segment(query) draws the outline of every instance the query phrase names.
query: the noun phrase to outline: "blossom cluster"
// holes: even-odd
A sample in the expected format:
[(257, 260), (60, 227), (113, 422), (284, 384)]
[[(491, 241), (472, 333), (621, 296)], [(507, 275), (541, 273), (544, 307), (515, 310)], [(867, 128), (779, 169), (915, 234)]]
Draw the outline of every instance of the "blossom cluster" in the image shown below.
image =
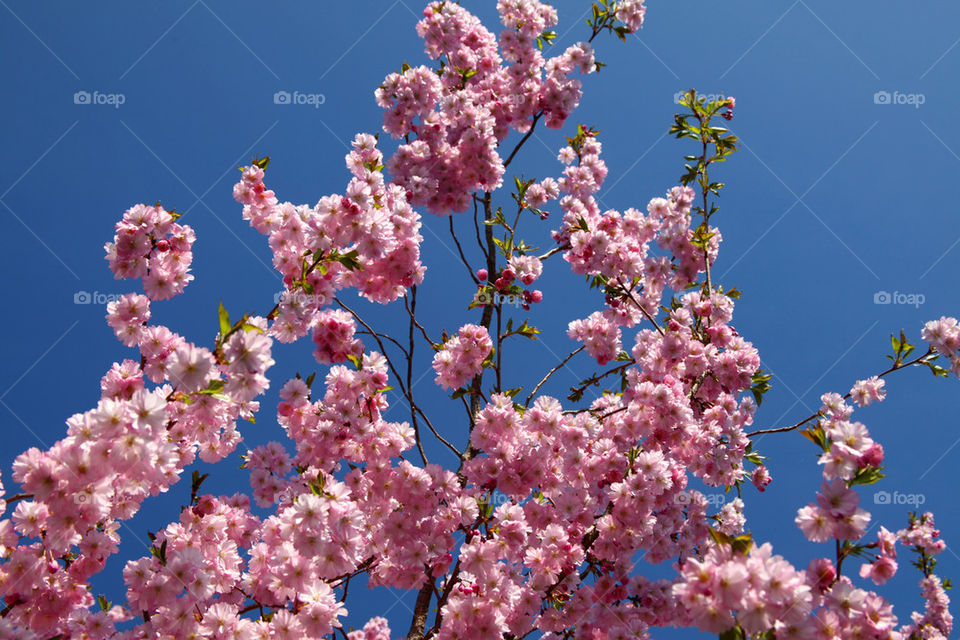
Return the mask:
[(356, 330), (356, 325), (352, 317), (344, 311), (335, 309), (320, 311), (313, 326), (313, 340), (316, 346), (314, 355), (318, 362), (328, 364), (342, 362), (350, 355), (357, 357), (362, 353), (363, 345), (354, 335)]
[[(187, 282), (193, 233), (159, 207), (137, 206), (125, 213), (107, 253), (115, 275), (142, 277), (147, 295), (127, 294), (107, 306), (107, 323), (140, 357), (114, 364), (101, 380), (98, 406), (67, 421), (67, 437), (46, 451), (31, 448), (14, 463), (13, 480), (23, 488), (0, 526), (0, 638), (149, 638), (320, 639), (345, 626), (347, 586), (362, 573), (371, 587), (421, 591), (435, 610), (438, 640), (529, 636), (607, 640), (648, 637), (654, 627), (685, 626), (720, 634), (785, 638), (946, 638), (953, 630), (947, 595), (929, 560), (946, 547), (928, 513), (895, 534), (881, 526), (875, 542), (860, 543), (870, 519), (852, 486), (877, 473), (885, 454), (840, 394), (825, 394), (809, 439), (822, 443), (823, 482), (815, 501), (797, 511), (796, 522), (807, 538), (866, 556), (859, 575), (881, 585), (897, 572), (897, 543), (920, 553), (925, 611), (899, 630), (890, 602), (841, 575), (842, 563), (815, 557), (803, 571), (747, 535), (744, 501), (738, 497), (717, 509), (695, 485), (764, 491), (772, 479), (746, 434), (759, 405), (750, 392), (760, 368), (759, 351), (733, 328), (735, 299), (698, 281), (719, 250), (720, 234), (710, 227), (706, 243), (694, 244), (693, 190), (679, 185), (639, 210), (602, 211), (595, 197), (608, 173), (596, 134), (583, 127), (559, 153), (563, 174), (531, 183), (519, 205), (539, 212), (555, 199), (564, 215), (553, 236), (574, 274), (587, 275), (604, 291), (603, 309), (568, 324), (568, 331), (600, 365), (617, 364), (581, 385), (578, 401), (605, 377), (617, 375), (619, 393), (595, 394), (576, 410), (545, 394), (528, 399), (481, 384), (495, 341), (486, 327), (468, 323), (440, 346), (432, 361), (438, 386), (457, 390), (478, 377), (468, 443), (456, 472), (428, 462), (418, 438), (426, 417), (406, 390), (413, 423), (393, 421), (387, 355), (364, 350), (353, 314), (330, 307), (348, 287), (378, 304), (394, 301), (422, 282), (418, 205), (436, 214), (459, 211), (500, 184), (505, 168), (498, 149), (510, 131), (528, 132), (541, 117), (550, 128), (564, 124), (580, 100), (580, 74), (597, 68), (591, 45), (582, 42), (547, 60), (539, 48), (557, 22), (555, 9), (537, 0), (498, 0), (502, 30), (497, 37), (457, 2), (431, 2), (416, 28), (440, 70), (409, 66), (387, 77), (375, 96), (385, 110), (384, 129), (404, 142), (386, 161), (373, 136), (359, 134), (345, 160), (351, 176), (343, 194), (324, 196), (313, 206), (280, 202), (264, 182), (265, 160), (244, 168), (233, 194), (251, 225), (266, 236), (285, 288), (274, 311), (222, 325), (212, 345), (200, 346), (151, 321), (151, 302), (178, 293)], [(269, 384), (273, 339), (294, 342), (309, 335), (325, 373), (285, 381), (276, 419), (293, 443), (292, 453), (276, 441), (250, 449), (242, 459), (263, 518), (251, 512), (250, 497), (201, 494), (199, 472), (179, 518), (151, 535), (149, 552), (124, 567), (126, 603), (95, 612), (90, 580), (119, 549), (121, 526), (149, 496), (170, 490), (196, 458), (216, 463), (241, 443), (238, 420), (252, 419)], [(482, 290), (517, 291), (542, 277), (544, 258), (507, 251), (505, 267), (476, 273)], [(923, 337), (957, 367), (960, 325), (950, 317), (926, 326)], [(605, 4), (629, 32), (641, 28), (646, 10), (642, 0)], [(885, 399), (883, 379), (857, 381), (848, 397), (860, 407)], [(351, 640), (391, 640), (387, 620), (377, 617), (345, 636)], [(673, 576), (654, 581), (641, 575), (639, 559), (673, 568)], [(524, 290), (526, 302), (539, 302), (543, 294)], [(423, 465), (404, 454), (418, 446)]]
[[(859, 496), (848, 484), (858, 472), (879, 467), (884, 458), (882, 445), (873, 441), (864, 425), (850, 420), (853, 410), (838, 393), (827, 393), (822, 396), (821, 414), (825, 417), (819, 422), (828, 443), (818, 462), (823, 465), (824, 480), (816, 501), (799, 510), (796, 522), (809, 540), (823, 542), (832, 538), (840, 540), (856, 540), (862, 537), (870, 518), (869, 513), (859, 507)], [(855, 384), (850, 395), (862, 405), (874, 399), (883, 400), (882, 381), (872, 379)]]
[[(283, 342), (291, 342), (307, 334), (315, 325), (330, 318), (330, 314), (322, 312), (340, 289), (355, 287), (361, 295), (375, 302), (385, 303), (400, 297), (409, 286), (421, 283), (425, 269), (420, 262), (419, 216), (410, 205), (402, 188), (385, 182), (382, 167), (383, 158), (372, 135), (358, 134), (345, 161), (353, 176), (347, 185), (346, 194), (325, 196), (313, 207), (278, 202), (274, 194), (263, 185), (264, 171), (258, 164), (243, 168), (241, 181), (234, 186), (234, 198), (244, 206), (243, 215), (257, 229), (268, 236), (275, 267), (283, 277), (285, 289), (280, 298), (276, 318), (270, 328), (270, 335)], [(340, 353), (327, 354), (318, 342), (318, 357), (329, 357)], [(352, 354), (355, 347), (345, 346)]]
[(951, 371), (960, 378), (960, 321), (954, 318), (942, 317), (938, 320), (933, 320), (926, 323), (921, 333), (921, 337), (928, 342), (950, 362)]
[(457, 389), (482, 371), (483, 362), (490, 353), (493, 346), (490, 336), (486, 328), (477, 325), (467, 324), (460, 328), (457, 333), (445, 342), (442, 347), (435, 355), (433, 361), (433, 367), (437, 374), (436, 383), (446, 389)]
[(570, 321), (568, 329), (568, 336), (572, 339), (583, 342), (589, 354), (601, 365), (605, 365), (617, 356), (621, 348), (621, 330), (614, 322), (607, 318), (600, 312), (595, 312), (587, 318)]
[[(815, 621), (809, 617), (813, 605), (814, 597), (805, 572), (796, 570), (780, 556), (773, 555), (770, 543), (752, 547), (748, 554), (737, 553), (728, 545), (712, 545), (702, 560), (687, 559), (681, 570), (682, 581), (674, 587), (674, 592), (699, 630), (720, 634), (738, 624), (749, 637), (775, 627), (779, 638), (786, 629), (804, 626), (807, 634), (815, 627)], [(787, 637), (802, 637), (783, 634)]]
[[(475, 16), (455, 2), (431, 2), (416, 29), (424, 40), (428, 56), (444, 63), (437, 72), (425, 66), (409, 67), (387, 76), (376, 92), (377, 103), (386, 110), (383, 129), (394, 137), (406, 139), (386, 164), (395, 183), (405, 188), (409, 202), (437, 214), (465, 211), (476, 190), (491, 192), (500, 186), (505, 168), (497, 148), (511, 130), (527, 133), (535, 120), (543, 117), (547, 127), (560, 128), (578, 105), (582, 94), (581, 83), (572, 73), (591, 74), (596, 68), (592, 47), (583, 41), (567, 48), (563, 53), (546, 60), (536, 41), (558, 21), (554, 8), (537, 0), (500, 0), (497, 6), (504, 28), (498, 39)], [(634, 2), (623, 8), (623, 18), (638, 29), (642, 20), (642, 2)]]
[(192, 251), (195, 235), (189, 225), (181, 225), (174, 221), (180, 216), (158, 205), (154, 206), (139, 204), (127, 210), (120, 221), (116, 223), (116, 234), (113, 241), (105, 245), (106, 258), (116, 279), (129, 278), (142, 279), (145, 291), (151, 300), (164, 300), (178, 295), (193, 278), (189, 271), (193, 256)]

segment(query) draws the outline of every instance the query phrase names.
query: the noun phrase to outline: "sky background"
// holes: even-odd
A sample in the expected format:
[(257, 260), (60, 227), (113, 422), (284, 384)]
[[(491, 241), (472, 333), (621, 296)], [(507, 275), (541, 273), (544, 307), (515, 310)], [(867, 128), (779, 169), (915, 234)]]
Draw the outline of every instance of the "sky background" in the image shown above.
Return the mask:
[[(153, 319), (201, 345), (213, 342), (218, 299), (233, 313), (268, 311), (280, 286), (265, 239), (243, 221), (231, 194), (238, 167), (254, 156), (272, 156), (266, 182), (282, 200), (309, 204), (344, 189), (348, 176), (343, 160), (355, 132), (379, 132), (383, 118), (373, 89), (403, 62), (427, 63), (414, 28), (423, 7), (412, 0), (357, 0), (349, 3), (180, 0), (154, 3), (0, 0), (0, 58), (7, 64), (0, 131), (0, 186), (3, 365), (0, 375), (0, 424), (6, 441), (0, 463), (6, 481), (14, 457), (29, 446), (47, 447), (65, 435), (65, 418), (96, 406), (100, 378), (113, 363), (137, 354), (118, 342), (104, 320), (102, 297), (136, 290), (137, 282), (112, 280), (102, 248), (125, 209), (140, 202), (175, 208), (197, 233), (192, 283), (180, 297), (153, 305)], [(622, 43), (609, 36), (597, 39), (598, 59), (610, 65), (585, 80), (585, 98), (563, 132), (538, 130), (514, 166), (533, 178), (559, 174), (556, 152), (578, 121), (600, 129), (609, 176), (599, 196), (604, 208), (641, 207), (676, 184), (693, 143), (668, 137), (677, 92), (686, 88), (738, 98), (732, 128), (742, 139), (742, 151), (715, 172), (726, 184), (716, 219), (724, 238), (713, 281), (744, 291), (733, 322), (741, 334), (756, 344), (774, 385), (758, 414), (757, 428), (792, 424), (816, 411), (822, 392), (848, 392), (853, 382), (886, 369), (890, 333), (903, 329), (916, 342), (925, 320), (959, 314), (960, 224), (950, 191), (960, 172), (960, 130), (955, 125), (960, 59), (960, 5), (948, 1), (915, 3), (908, 12), (883, 10), (867, 1), (670, 2), (650, 1), (645, 29)], [(855, 413), (887, 451), (888, 479), (859, 491), (875, 527), (903, 528), (910, 504), (873, 504), (880, 489), (933, 511), (948, 546), (937, 569), (946, 577), (960, 578), (960, 522), (954, 490), (959, 453), (958, 383), (916, 368), (887, 377), (888, 400)], [(757, 439), (775, 480), (764, 495), (747, 489), (749, 529), (800, 568), (831, 548), (807, 543), (792, 522), (797, 509), (812, 500), (821, 482), (813, 445), (794, 432)], [(567, 323), (597, 310), (603, 301), (555, 258), (540, 284), (546, 299), (523, 316), (543, 331), (541, 340), (506, 350), (507, 386), (532, 385), (577, 346), (564, 335)], [(465, 309), (474, 288), (452, 251), (446, 220), (423, 213), (425, 280), (417, 305), (432, 336), (479, 318)], [(248, 489), (245, 473), (235, 470), (244, 447), (285, 438), (274, 418), (276, 391), (288, 377), (317, 370), (308, 341), (274, 348), (273, 382), (255, 426), (244, 423), (241, 450), (214, 470), (204, 489), (219, 494)], [(144, 552), (146, 532), (166, 525), (189, 498), (188, 480), (155, 500), (122, 530), (123, 548), (94, 583), (98, 592), (123, 601), (121, 566)], [(415, 391), (441, 432), (463, 445), (466, 416), (434, 385), (429, 353), (420, 348)], [(387, 614), (395, 635), (406, 633), (413, 593), (351, 590), (348, 625), (360, 626), (370, 615)], [(921, 603), (905, 552), (899, 575), (879, 592), (894, 601), (902, 624)], [(556, 2), (560, 16), (556, 53), (590, 34), (584, 22), (588, 1)], [(580, 354), (543, 391), (559, 397), (600, 367)], [(402, 308), (361, 303), (355, 308), (377, 328), (407, 332)], [(544, 223), (527, 217), (520, 234), (531, 244), (546, 248), (556, 215)], [(277, 91), (323, 96), (312, 105), (274, 104)], [(493, 1), (463, 3), (498, 32)], [(876, 304), (880, 292), (912, 295), (923, 304)], [(397, 395), (387, 419), (402, 421), (407, 410)], [(657, 638), (696, 638), (697, 631), (659, 631)], [(473, 224), (463, 215), (454, 224), (466, 240)], [(471, 259), (479, 266), (477, 245), (465, 241)], [(432, 461), (450, 463), (431, 443)], [(75, 94), (86, 91), (92, 103), (76, 104)], [(79, 292), (91, 293), (92, 303), (77, 304)]]

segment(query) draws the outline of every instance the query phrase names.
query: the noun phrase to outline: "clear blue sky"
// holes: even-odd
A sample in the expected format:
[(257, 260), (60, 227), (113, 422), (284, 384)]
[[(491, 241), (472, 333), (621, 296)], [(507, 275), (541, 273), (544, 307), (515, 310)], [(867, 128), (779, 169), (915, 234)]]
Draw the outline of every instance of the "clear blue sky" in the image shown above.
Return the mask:
[[(426, 61), (414, 28), (422, 7), (411, 0), (359, 0), (347, 3), (178, 0), (155, 3), (0, 0), (0, 57), (6, 62), (0, 133), (0, 201), (4, 360), (0, 378), (0, 419), (6, 443), (0, 461), (6, 482), (13, 457), (29, 446), (47, 447), (64, 435), (66, 417), (96, 405), (99, 379), (112, 363), (135, 355), (113, 338), (101, 304), (74, 304), (77, 291), (117, 294), (133, 290), (134, 282), (112, 280), (101, 250), (124, 210), (138, 201), (177, 209), (196, 231), (194, 281), (178, 299), (153, 305), (154, 319), (202, 345), (214, 337), (218, 299), (232, 311), (268, 311), (280, 286), (265, 240), (243, 221), (230, 193), (238, 165), (269, 153), (268, 183), (282, 200), (310, 204), (345, 187), (345, 146), (356, 132), (377, 132), (383, 120), (372, 91), (400, 63)], [(916, 339), (925, 320), (959, 313), (960, 223), (950, 191), (960, 172), (960, 130), (954, 125), (960, 90), (960, 5), (943, 0), (885, 10), (868, 1), (668, 2), (651, 0), (645, 29), (626, 43), (600, 38), (597, 57), (610, 66), (586, 81), (584, 102), (571, 121), (599, 127), (610, 174), (600, 197), (606, 208), (641, 207), (677, 182), (689, 145), (665, 136), (675, 109), (674, 94), (684, 88), (736, 96), (738, 105), (731, 126), (743, 140), (742, 151), (717, 173), (727, 185), (717, 220), (724, 238), (714, 280), (744, 291), (733, 324), (760, 348), (764, 368), (776, 374), (757, 426), (789, 425), (816, 410), (821, 392), (847, 392), (854, 381), (885, 369), (889, 333), (903, 329)], [(960, 459), (957, 379), (945, 381), (917, 368), (888, 379), (889, 400), (855, 414), (886, 448), (889, 477), (875, 488), (922, 496), (948, 541), (938, 569), (947, 577), (959, 577), (960, 520), (953, 488)], [(774, 482), (762, 497), (749, 492), (750, 529), (798, 566), (830, 550), (805, 543), (792, 521), (797, 508), (812, 500), (820, 482), (812, 445), (794, 433), (760, 439), (758, 449), (770, 458)], [(546, 299), (528, 314), (544, 338), (506, 354), (517, 384), (531, 385), (575, 347), (562, 332), (568, 322), (600, 307), (598, 296), (570, 286), (579, 283), (558, 261), (543, 282)], [(420, 300), (424, 321), (434, 335), (477, 318), (464, 310), (473, 287), (450, 252), (445, 220), (424, 214), (426, 279)], [(95, 584), (99, 590), (121, 600), (120, 568), (152, 531), (173, 519), (189, 493), (189, 483), (180, 483), (122, 530), (125, 547)], [(277, 389), (287, 377), (316, 369), (308, 344), (275, 347), (274, 384), (256, 424), (243, 427), (246, 446), (284, 437), (272, 417)], [(399, 636), (410, 623), (405, 603), (381, 589), (365, 600), (352, 590), (350, 624), (385, 611)], [(463, 409), (447, 401), (427, 374), (415, 389), (444, 433), (464, 441)], [(528, 176), (556, 175), (561, 133), (542, 132), (528, 143), (519, 165)], [(906, 565), (882, 593), (894, 600), (902, 623), (919, 603), (916, 571)], [(558, 50), (584, 37), (587, 1), (561, 1)], [(206, 488), (218, 494), (248, 487), (233, 458), (216, 469)], [(546, 391), (558, 396), (599, 368), (580, 355)], [(902, 528), (907, 507), (874, 505), (870, 486), (860, 492), (877, 525)], [(363, 315), (384, 328), (401, 318), (399, 310), (361, 305)], [(320, 105), (276, 105), (276, 91), (323, 95)], [(923, 295), (923, 305), (874, 304), (880, 291)], [(494, 2), (463, 2), (493, 27)], [(525, 238), (544, 247), (548, 225), (527, 224)], [(106, 104), (75, 104), (75, 94), (85, 91)], [(422, 349), (417, 371), (428, 371), (429, 357)], [(656, 637), (697, 637), (690, 632)]]

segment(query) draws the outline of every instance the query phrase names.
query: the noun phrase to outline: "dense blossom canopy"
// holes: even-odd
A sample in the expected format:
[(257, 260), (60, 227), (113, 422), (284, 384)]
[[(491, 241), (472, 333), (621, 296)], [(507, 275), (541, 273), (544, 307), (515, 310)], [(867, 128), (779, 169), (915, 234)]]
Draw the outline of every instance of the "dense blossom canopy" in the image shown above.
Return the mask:
[[(283, 202), (264, 184), (266, 161), (245, 166), (233, 192), (245, 220), (266, 237), (286, 289), (273, 311), (232, 321), (224, 309), (215, 344), (199, 346), (151, 320), (151, 304), (179, 294), (189, 282), (194, 232), (161, 206), (135, 205), (124, 214), (105, 253), (114, 276), (142, 280), (144, 294), (129, 293), (108, 306), (107, 322), (137, 357), (110, 366), (96, 407), (67, 419), (67, 436), (45, 452), (33, 447), (16, 458), (12, 478), (21, 488), (0, 521), (0, 638), (319, 639), (343, 625), (347, 581), (364, 572), (369, 584), (419, 591), (411, 638), (646, 638), (654, 627), (677, 626), (778, 638), (947, 638), (953, 629), (943, 582), (933, 571), (933, 557), (945, 548), (931, 514), (916, 514), (905, 529), (862, 541), (870, 518), (853, 487), (878, 479), (884, 449), (853, 416), (855, 408), (885, 399), (883, 374), (856, 382), (849, 394), (826, 393), (806, 435), (820, 446), (823, 482), (813, 501), (799, 509), (795, 523), (811, 542), (835, 541), (838, 558), (818, 557), (800, 569), (749, 536), (739, 496), (715, 511), (693, 484), (763, 490), (772, 477), (750, 442), (761, 356), (732, 325), (736, 298), (709, 281), (722, 239), (688, 181), (626, 211), (602, 210), (595, 197), (608, 174), (597, 134), (582, 125), (558, 153), (558, 175), (516, 185), (518, 208), (544, 219), (557, 207), (556, 250), (537, 257), (513, 241), (514, 228), (494, 217), (490, 204), (512, 160), (502, 145), (511, 134), (565, 125), (581, 99), (581, 76), (598, 68), (591, 42), (581, 42), (550, 58), (543, 53), (558, 13), (539, 0), (499, 0), (499, 35), (454, 1), (430, 3), (416, 29), (434, 66), (408, 66), (387, 76), (375, 95), (385, 112), (383, 130), (401, 142), (386, 160), (373, 134), (357, 134), (345, 163), (352, 176), (342, 194), (325, 195), (313, 206)], [(429, 422), (411, 401), (411, 423), (385, 420), (388, 386), (402, 383), (384, 344), (336, 296), (349, 288), (375, 303), (393, 303), (424, 282), (420, 212), (453, 216), (479, 202), (490, 225), (508, 229), (511, 241), (491, 250), (476, 277), (481, 318), (433, 342), (436, 384), (472, 402), (469, 445), (457, 470), (405, 460)], [(568, 336), (601, 365), (614, 364), (622, 388), (577, 409), (534, 390), (527, 399), (484, 380), (505, 334), (491, 328), (492, 295), (519, 295), (526, 306), (544, 297), (532, 289), (552, 255), (561, 255), (574, 273), (588, 276), (607, 293), (602, 309), (569, 324)], [(120, 523), (177, 482), (197, 457), (213, 463), (233, 453), (241, 439), (237, 421), (253, 418), (269, 382), (273, 341), (294, 342), (311, 335), (317, 362), (330, 366), (322, 382), (293, 378), (283, 383), (276, 419), (293, 444), (256, 446), (245, 458), (255, 503), (270, 514), (256, 516), (249, 495), (202, 496), (196, 475), (190, 504), (152, 539), (151, 553), (123, 567), (127, 602), (98, 609), (88, 582), (120, 548)], [(903, 624), (887, 600), (842, 573), (844, 558), (865, 557), (858, 576), (881, 586), (898, 571), (898, 545), (918, 553), (926, 609)], [(960, 376), (960, 324), (943, 317), (922, 328), (931, 350), (910, 363), (902, 343), (893, 370), (941, 355)], [(592, 28), (624, 35), (643, 26), (643, 0), (600, 3)], [(391, 640), (386, 620), (377, 617), (346, 635), (351, 640)], [(647, 564), (673, 563), (674, 577), (650, 581), (637, 566), (640, 555)], [(732, 117), (733, 99), (714, 106), (713, 115)], [(525, 323), (505, 332), (530, 337), (536, 332)]]

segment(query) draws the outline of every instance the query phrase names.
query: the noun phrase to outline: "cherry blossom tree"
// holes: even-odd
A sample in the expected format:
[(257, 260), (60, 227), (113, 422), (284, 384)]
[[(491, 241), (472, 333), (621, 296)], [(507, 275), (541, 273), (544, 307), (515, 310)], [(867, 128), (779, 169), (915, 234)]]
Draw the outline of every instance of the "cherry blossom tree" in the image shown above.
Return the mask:
[[(717, 122), (733, 118), (735, 99), (706, 100), (690, 89), (669, 131), (694, 145), (678, 183), (638, 208), (602, 211), (595, 196), (608, 174), (597, 129), (569, 123), (582, 95), (581, 77), (600, 69), (592, 43), (606, 33), (624, 38), (644, 25), (643, 0), (595, 1), (585, 40), (549, 57), (557, 11), (538, 0), (498, 0), (499, 34), (454, 1), (431, 2), (416, 27), (431, 63), (391, 72), (376, 91), (385, 133), (397, 141), (395, 153), (385, 158), (377, 135), (357, 134), (345, 163), (352, 175), (342, 194), (323, 196), (315, 205), (284, 203), (264, 184), (268, 158), (251, 161), (233, 190), (245, 220), (266, 237), (285, 290), (274, 308), (233, 318), (221, 304), (216, 340), (199, 346), (151, 320), (151, 305), (180, 294), (191, 281), (193, 232), (175, 212), (139, 203), (125, 212), (105, 253), (115, 277), (141, 280), (144, 289), (109, 304), (107, 320), (121, 342), (139, 353), (108, 368), (96, 407), (68, 418), (66, 436), (45, 452), (34, 447), (17, 457), (0, 527), (0, 634), (4, 638), (233, 638), (390, 640), (386, 619), (373, 618), (357, 631), (343, 628), (352, 580), (413, 591), (416, 603), (406, 638), (647, 638), (656, 627), (692, 627), (726, 638), (948, 638), (952, 629), (945, 582), (935, 572), (935, 556), (945, 548), (930, 513), (910, 514), (903, 529), (865, 536), (870, 519), (855, 488), (881, 480), (884, 449), (853, 416), (855, 409), (885, 399), (884, 377), (902, 369), (925, 368), (940, 376), (960, 375), (960, 323), (946, 316), (923, 326), (919, 350), (903, 332), (893, 337), (889, 368), (855, 383), (847, 394), (825, 393), (819, 411), (794, 425), (752, 428), (769, 381), (756, 348), (731, 324), (739, 292), (715, 281), (711, 273), (723, 238), (714, 223), (721, 185), (712, 172), (738, 149), (738, 138)], [(89, 581), (120, 548), (120, 524), (181, 480), (195, 461), (219, 462), (237, 451), (243, 422), (262, 412), (258, 398), (269, 388), (273, 341), (291, 344), (309, 336), (326, 376), (285, 380), (275, 418), (290, 442), (258, 446), (243, 457), (252, 492), (219, 497), (202, 493), (203, 474), (193, 470), (190, 500), (173, 522), (151, 535), (150, 553), (125, 565), (126, 603), (112, 604), (92, 592)], [(809, 540), (828, 545), (804, 567), (798, 568), (748, 532), (743, 499), (771, 483), (771, 473), (751, 440), (759, 434), (800, 431), (819, 452), (824, 482), (794, 522)], [(579, 344), (561, 364), (512, 389), (502, 384), (504, 346), (540, 333), (520, 315), (546, 295), (535, 287), (547, 263), (586, 277), (600, 309), (569, 324), (568, 337)], [(421, 213), (447, 217), (462, 263), (477, 290), (458, 329), (450, 335), (416, 316), (417, 291), (426, 281), (420, 251)], [(467, 447), (458, 448), (420, 405), (411, 380), (416, 347), (432, 349), (436, 383), (452, 397), (445, 425), (460, 414)], [(570, 130), (554, 175), (527, 180), (512, 166), (538, 126)], [(903, 620), (865, 580), (881, 586), (896, 573), (905, 553), (914, 554), (926, 609)], [(559, 399), (538, 393), (563, 364), (578, 355), (606, 368)], [(400, 310), (402, 327), (375, 328), (342, 299), (345, 291)], [(540, 254), (523, 241), (520, 225), (545, 224), (553, 213), (555, 246)], [(481, 261), (470, 261), (452, 221), (473, 218)], [(391, 423), (384, 415), (393, 386), (410, 407), (409, 421)], [(694, 482), (735, 492), (737, 497), (714, 511)], [(433, 440), (451, 453), (455, 469), (429, 462), (424, 443)], [(670, 566), (672, 578), (649, 579), (637, 562)], [(596, 386), (604, 393), (588, 403), (583, 392)]]

